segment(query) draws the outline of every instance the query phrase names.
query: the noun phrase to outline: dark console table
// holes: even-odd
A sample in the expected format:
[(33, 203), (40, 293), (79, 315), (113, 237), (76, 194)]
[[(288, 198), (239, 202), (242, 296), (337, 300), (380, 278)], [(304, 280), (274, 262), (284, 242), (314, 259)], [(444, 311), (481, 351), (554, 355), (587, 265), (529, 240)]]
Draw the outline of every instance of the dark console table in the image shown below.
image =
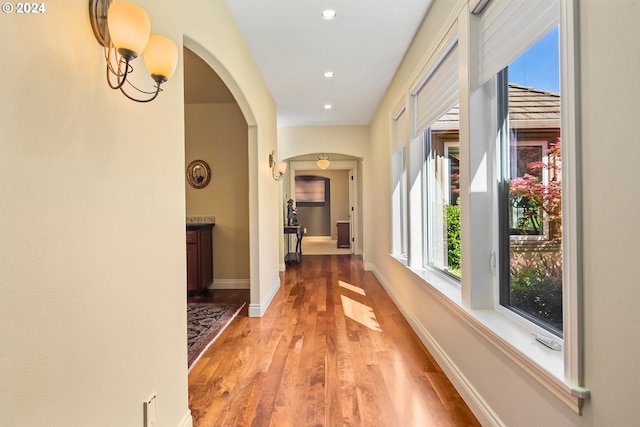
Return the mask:
[[(285, 264), (299, 263), (302, 255), (301, 244), (304, 233), (304, 228), (299, 225), (297, 226), (284, 226), (284, 233), (287, 239), (287, 252), (285, 256)], [(289, 234), (296, 234), (296, 242), (295, 251), (293, 252), (290, 251), (289, 242)]]

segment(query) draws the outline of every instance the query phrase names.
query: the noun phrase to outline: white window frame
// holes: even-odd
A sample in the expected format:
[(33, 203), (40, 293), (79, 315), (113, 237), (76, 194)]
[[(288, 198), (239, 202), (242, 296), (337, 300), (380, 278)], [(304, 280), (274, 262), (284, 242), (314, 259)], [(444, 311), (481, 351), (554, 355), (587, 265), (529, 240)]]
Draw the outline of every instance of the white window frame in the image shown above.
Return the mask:
[[(459, 152), (460, 145), (460, 141), (444, 141), (444, 155), (447, 160), (448, 164), (449, 171), (451, 167), (449, 157), (449, 153), (450, 147), (457, 147)], [(451, 204), (450, 196), (451, 192), (450, 183), (451, 177), (449, 173), (449, 178), (446, 183), (445, 193), (447, 198), (445, 200), (447, 204)]]
[(407, 185), (407, 138), (409, 134), (409, 129), (408, 112), (403, 104), (396, 111), (391, 118), (392, 139), (390, 160), (391, 180), (391, 255), (406, 265), (408, 261), (408, 226)]

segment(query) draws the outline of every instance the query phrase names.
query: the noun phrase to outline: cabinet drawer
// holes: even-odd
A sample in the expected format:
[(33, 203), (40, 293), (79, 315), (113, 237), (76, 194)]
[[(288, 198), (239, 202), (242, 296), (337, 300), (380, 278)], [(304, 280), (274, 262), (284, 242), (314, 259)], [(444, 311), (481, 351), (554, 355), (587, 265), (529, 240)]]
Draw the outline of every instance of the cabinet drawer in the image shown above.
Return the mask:
[(186, 243), (198, 243), (198, 230), (188, 230), (186, 233)]

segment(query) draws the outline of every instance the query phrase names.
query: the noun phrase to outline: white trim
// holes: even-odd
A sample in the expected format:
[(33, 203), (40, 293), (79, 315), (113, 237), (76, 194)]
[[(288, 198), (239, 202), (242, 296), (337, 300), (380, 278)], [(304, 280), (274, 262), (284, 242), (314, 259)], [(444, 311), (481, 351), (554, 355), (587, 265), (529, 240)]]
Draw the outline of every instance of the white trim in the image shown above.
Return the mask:
[(209, 285), (208, 289), (250, 289), (250, 279), (215, 279), (213, 283)]
[(262, 317), (266, 312), (276, 294), (280, 287), (280, 276), (273, 282), (270, 290), (264, 299), (258, 304), (250, 304), (248, 308), (248, 313), (249, 317)]
[(421, 341), (430, 352), (468, 406), (482, 425), (489, 425), (499, 427), (506, 426), (499, 417), (482, 396), (465, 376), (463, 372), (447, 354), (444, 350), (410, 310), (398, 299), (393, 290), (380, 271), (372, 263), (370, 266), (372, 271), (378, 280), (399, 309), (414, 331)]
[(563, 157), (562, 162), (563, 196), (563, 303), (564, 357), (565, 377), (568, 381), (584, 386), (584, 360), (583, 313), (582, 248), (581, 179), (581, 154), (579, 146), (581, 125), (580, 98), (580, 89), (581, 83), (579, 62), (579, 0), (560, 0), (560, 44), (562, 113), (562, 143)]
[(191, 412), (190, 410), (187, 410), (187, 412), (177, 427), (193, 427), (193, 421), (192, 417)]

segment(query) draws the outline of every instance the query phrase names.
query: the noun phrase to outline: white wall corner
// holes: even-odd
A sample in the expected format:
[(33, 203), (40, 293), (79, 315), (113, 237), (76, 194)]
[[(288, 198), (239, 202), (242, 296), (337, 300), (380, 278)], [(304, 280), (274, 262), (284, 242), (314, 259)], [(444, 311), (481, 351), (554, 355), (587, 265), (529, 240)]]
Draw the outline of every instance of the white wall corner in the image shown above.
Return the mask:
[(274, 281), (270, 290), (263, 301), (258, 304), (250, 304), (248, 309), (248, 313), (249, 317), (262, 317), (266, 312), (268, 308), (280, 287), (280, 278), (279, 275), (275, 281)]
[(190, 410), (187, 410), (187, 412), (181, 422), (179, 423), (177, 427), (193, 427), (193, 421), (192, 416)]
[(418, 320), (414, 314), (397, 298), (390, 284), (374, 264), (368, 264), (370, 272), (372, 271), (387, 293), (392, 299), (421, 341), (440, 366), (458, 392), (482, 425), (484, 426), (507, 427), (482, 396), (468, 380), (463, 373), (445, 351)]

